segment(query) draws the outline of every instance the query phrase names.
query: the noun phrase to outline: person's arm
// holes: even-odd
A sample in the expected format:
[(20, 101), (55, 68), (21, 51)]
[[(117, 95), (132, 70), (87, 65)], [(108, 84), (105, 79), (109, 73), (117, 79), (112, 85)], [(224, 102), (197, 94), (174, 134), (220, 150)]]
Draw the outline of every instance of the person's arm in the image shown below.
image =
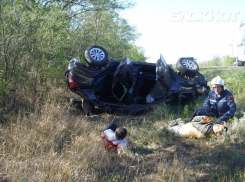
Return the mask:
[(210, 99), (212, 95), (210, 91), (209, 94), (205, 101), (203, 105), (203, 107), (208, 114), (211, 115), (215, 115), (215, 114), (211, 112), (211, 108)]
[(211, 110), (210, 97), (210, 92), (207, 98), (206, 98), (204, 103), (203, 106), (204, 110), (205, 108), (205, 111), (209, 113)]
[(117, 146), (117, 151), (118, 155), (123, 155), (121, 154), (126, 153), (128, 145), (128, 140), (124, 138), (121, 143)]
[(223, 124), (223, 121), (227, 121), (229, 119), (233, 117), (236, 110), (236, 105), (234, 101), (234, 98), (232, 94), (231, 94), (227, 96), (227, 102), (226, 100), (227, 105), (229, 108), (229, 110), (220, 117), (216, 122), (218, 124)]

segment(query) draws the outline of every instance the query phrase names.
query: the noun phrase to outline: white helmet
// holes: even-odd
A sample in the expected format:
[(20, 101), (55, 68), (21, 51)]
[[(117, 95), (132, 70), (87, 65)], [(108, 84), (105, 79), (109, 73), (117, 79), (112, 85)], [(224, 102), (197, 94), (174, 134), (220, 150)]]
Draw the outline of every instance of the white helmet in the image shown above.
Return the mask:
[(223, 88), (225, 84), (223, 79), (219, 76), (218, 76), (214, 78), (211, 82), (212, 87), (219, 86), (223, 86)]

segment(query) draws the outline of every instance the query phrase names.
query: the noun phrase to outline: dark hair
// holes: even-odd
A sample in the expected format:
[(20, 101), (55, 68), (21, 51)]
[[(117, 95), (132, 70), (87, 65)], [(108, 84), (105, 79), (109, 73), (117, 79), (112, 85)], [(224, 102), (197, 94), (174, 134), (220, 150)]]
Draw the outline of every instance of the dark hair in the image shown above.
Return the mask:
[(127, 135), (127, 129), (125, 128), (117, 128), (115, 132), (115, 137), (117, 140), (121, 140), (125, 138)]

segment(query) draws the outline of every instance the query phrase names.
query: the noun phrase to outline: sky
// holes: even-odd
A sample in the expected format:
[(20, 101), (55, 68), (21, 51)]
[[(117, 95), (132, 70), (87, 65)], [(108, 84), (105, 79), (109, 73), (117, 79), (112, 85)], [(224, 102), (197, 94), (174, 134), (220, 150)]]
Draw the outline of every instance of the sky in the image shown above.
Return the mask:
[(210, 60), (216, 56), (222, 57), (227, 55), (235, 57), (237, 53), (236, 46), (241, 38), (239, 28), (241, 20), (245, 20), (245, 0), (174, 0), (170, 1), (164, 0), (133, 0), (137, 3), (133, 8), (125, 10), (121, 13), (122, 17), (128, 20), (128, 23), (136, 28), (137, 32), (141, 34), (140, 38), (137, 40), (136, 45), (144, 48), (145, 54), (148, 57), (147, 62), (155, 62), (160, 58), (160, 54), (162, 54), (168, 64), (175, 64), (180, 57), (195, 57), (199, 63), (200, 62)]

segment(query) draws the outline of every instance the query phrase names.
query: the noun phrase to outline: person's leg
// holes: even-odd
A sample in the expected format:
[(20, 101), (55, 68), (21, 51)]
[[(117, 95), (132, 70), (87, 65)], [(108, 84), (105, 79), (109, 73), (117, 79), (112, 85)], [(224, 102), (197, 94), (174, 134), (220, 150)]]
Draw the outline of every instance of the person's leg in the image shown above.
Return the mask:
[(185, 125), (185, 123), (179, 123), (181, 124), (176, 124), (172, 126), (169, 125), (168, 130), (169, 131), (173, 134), (179, 136), (181, 136), (180, 129), (181, 127)]
[(194, 112), (192, 116), (189, 121), (190, 123), (194, 117), (197, 116), (209, 116), (209, 115), (205, 110), (204, 108), (197, 108)]
[(108, 130), (106, 129), (110, 129), (115, 132), (115, 131), (117, 127), (116, 123), (112, 123), (114, 122), (110, 123), (103, 131)]

